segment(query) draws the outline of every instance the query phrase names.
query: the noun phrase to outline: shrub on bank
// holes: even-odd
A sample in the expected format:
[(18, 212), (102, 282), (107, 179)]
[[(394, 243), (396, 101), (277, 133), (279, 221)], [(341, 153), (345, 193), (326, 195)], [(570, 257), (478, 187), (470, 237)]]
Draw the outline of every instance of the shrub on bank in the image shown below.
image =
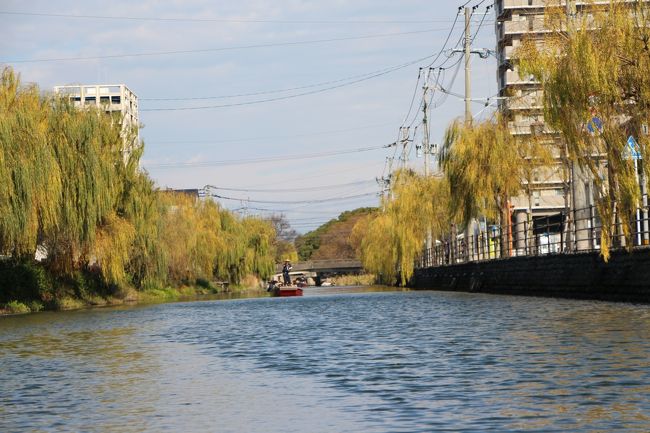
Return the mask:
[(23, 303), (21, 302), (16, 301), (12, 301), (7, 303), (6, 302), (5, 308), (7, 309), (9, 313), (14, 314), (19, 314), (28, 313), (31, 311), (29, 307)]
[(37, 299), (47, 298), (52, 288), (52, 279), (46, 270), (41, 266), (33, 262), (16, 262), (9, 260), (0, 261), (0, 302), (7, 303), (11, 301), (29, 301)]

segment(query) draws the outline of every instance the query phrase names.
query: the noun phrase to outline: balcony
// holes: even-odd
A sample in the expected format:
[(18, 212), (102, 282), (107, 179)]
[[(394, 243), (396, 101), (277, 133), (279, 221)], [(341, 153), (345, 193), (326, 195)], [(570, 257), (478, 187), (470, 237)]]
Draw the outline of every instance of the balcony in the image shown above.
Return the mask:
[(511, 35), (537, 33), (548, 33), (550, 30), (546, 28), (543, 15), (530, 15), (528, 16), (517, 16), (513, 17), (513, 20), (502, 22), (501, 26), (504, 36)]
[(520, 77), (518, 70), (513, 70), (507, 69), (499, 72), (498, 79), (499, 89), (500, 91), (510, 86), (517, 86), (526, 85), (532, 86), (540, 84), (531, 76), (527, 77)]
[(513, 10), (526, 9), (544, 8), (546, 4), (546, 0), (497, 0), (495, 3), (496, 16), (501, 17), (509, 13)]
[(504, 101), (503, 107), (507, 110), (533, 110), (538, 111), (543, 108), (542, 98), (543, 94), (541, 90), (535, 90), (531, 91), (518, 91), (513, 95)]
[(544, 122), (533, 118), (523, 118), (508, 122), (508, 127), (511, 134), (516, 136), (525, 135), (531, 135), (533, 132), (545, 134), (552, 134), (553, 132)]

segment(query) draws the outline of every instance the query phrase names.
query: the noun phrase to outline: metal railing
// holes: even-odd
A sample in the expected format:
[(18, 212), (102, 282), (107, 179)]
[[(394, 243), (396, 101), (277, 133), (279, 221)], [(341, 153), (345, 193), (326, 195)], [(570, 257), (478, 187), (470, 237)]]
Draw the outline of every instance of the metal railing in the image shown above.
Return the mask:
[[(468, 236), (462, 234), (442, 240), (436, 240), (431, 248), (425, 250), (416, 260), (416, 268), (431, 267), (523, 256), (534, 256), (599, 251), (601, 247), (602, 224), (595, 207), (591, 207), (574, 210), (568, 213), (564, 212), (542, 216), (534, 216), (531, 221), (514, 222), (503, 226), (482, 223), (478, 224), (475, 232)], [(627, 238), (620, 218), (616, 218), (617, 222), (610, 228), (609, 245), (612, 250), (650, 245), (650, 223), (647, 207), (637, 209), (631, 216)], [(647, 195), (642, 202), (647, 204)]]

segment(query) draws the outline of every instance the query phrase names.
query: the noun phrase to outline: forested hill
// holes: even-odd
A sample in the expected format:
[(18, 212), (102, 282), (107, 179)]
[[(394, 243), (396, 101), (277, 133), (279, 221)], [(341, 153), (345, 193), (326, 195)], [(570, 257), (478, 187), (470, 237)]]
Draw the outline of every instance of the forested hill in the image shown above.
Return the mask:
[(314, 230), (296, 238), (295, 244), (299, 260), (313, 260), (358, 258), (352, 246), (349, 242), (349, 237), (356, 223), (361, 219), (368, 216), (376, 211), (376, 208), (361, 208), (344, 212), (336, 219), (331, 220)]

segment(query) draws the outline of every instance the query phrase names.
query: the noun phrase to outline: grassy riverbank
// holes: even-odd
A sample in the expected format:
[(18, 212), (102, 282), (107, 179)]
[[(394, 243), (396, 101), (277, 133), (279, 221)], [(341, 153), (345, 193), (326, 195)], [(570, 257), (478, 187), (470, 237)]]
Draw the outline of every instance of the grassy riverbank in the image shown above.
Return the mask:
[(257, 278), (251, 276), (242, 280), (242, 284), (233, 286), (200, 279), (191, 282), (187, 281), (176, 287), (151, 287), (140, 290), (126, 286), (106, 285), (95, 271), (79, 271), (66, 278), (55, 277), (37, 262), (24, 262), (18, 263), (0, 262), (0, 315), (36, 312), (46, 310), (57, 311), (140, 303), (171, 302), (188, 299), (195, 299), (205, 296), (229, 293), (264, 293)]
[(329, 278), (329, 280), (333, 285), (338, 286), (369, 286), (377, 284), (377, 277), (373, 274), (362, 274), (358, 275), (342, 275)]
[(168, 287), (151, 289), (142, 292), (132, 291), (128, 296), (121, 298), (113, 296), (104, 297), (99, 295), (92, 296), (85, 298), (79, 298), (71, 296), (66, 296), (47, 304), (39, 300), (23, 301), (11, 301), (0, 305), (0, 315), (22, 314), (43, 311), (61, 311), (99, 307), (116, 306), (128, 304), (149, 304), (195, 300), (217, 295), (224, 295), (228, 294), (237, 295), (262, 296), (268, 294), (263, 290), (256, 287), (236, 287), (232, 289), (206, 289), (200, 286), (184, 286), (177, 288)]

